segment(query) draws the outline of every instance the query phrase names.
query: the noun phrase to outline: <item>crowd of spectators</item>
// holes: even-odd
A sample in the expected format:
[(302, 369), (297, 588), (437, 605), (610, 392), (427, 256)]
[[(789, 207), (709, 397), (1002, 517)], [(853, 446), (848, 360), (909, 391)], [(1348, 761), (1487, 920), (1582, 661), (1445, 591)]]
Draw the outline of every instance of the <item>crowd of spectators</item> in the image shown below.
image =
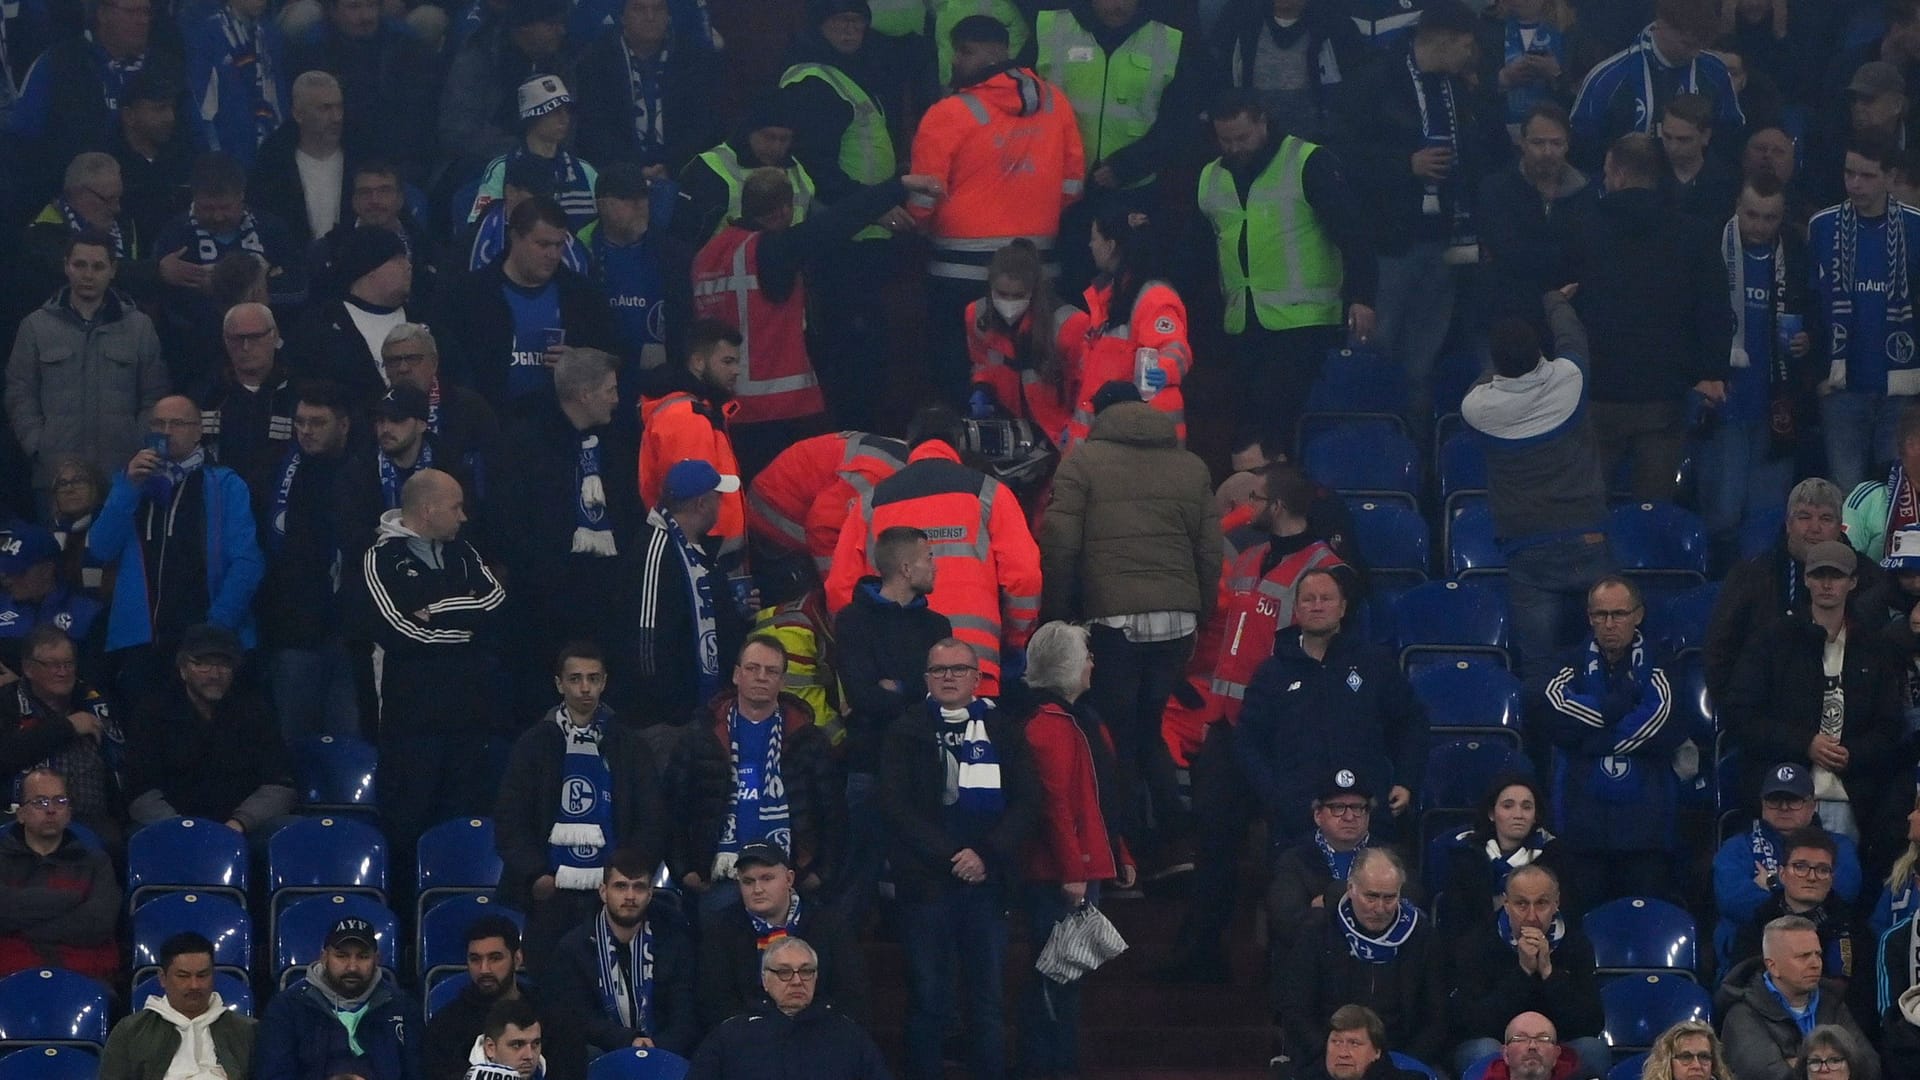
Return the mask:
[[(1389, 1080), (1416, 1062), (1453, 1076), (1600, 1077), (1616, 1064), (1587, 914), (1617, 900), (1675, 903), (1707, 927), (1713, 1007), (1659, 1035), (1643, 1066), (1650, 1080), (1920, 1075), (1920, 368), (1913, 307), (1920, 282), (1920, 0), (781, 0), (470, 0), (21, 0), (0, 6), (0, 337), (9, 342), (0, 456), (1, 761), (17, 820), (0, 834), (0, 974), (57, 966), (105, 982), (130, 1010), (104, 1048), (102, 1077), (583, 1078), (591, 1060), (636, 1049), (691, 1059), (696, 1077), (883, 1076), (864, 943), (890, 934), (905, 952), (904, 1073), (925, 1080), (956, 1055), (975, 1077), (1079, 1075), (1080, 984), (1025, 970), (1006, 1001), (1009, 948), (1185, 883), (1177, 939), (1155, 976), (1174, 983), (1264, 979), (1279, 1072)], [(258, 861), (307, 808), (298, 778), (318, 745), (366, 744), (377, 760), (377, 816), (406, 925), (421, 838), (445, 820), (492, 819), (502, 913), (467, 928), (467, 984), (429, 1018), (376, 925), (340, 917), (251, 1021), (214, 990), (216, 944), (187, 932), (158, 947), (159, 993), (129, 1001), (124, 885), (130, 839), (180, 817), (236, 833)], [(1513, 669), (1518, 745), (1464, 821), (1434, 816), (1431, 700), (1390, 622), (1399, 579), (1454, 566), (1367, 566), (1382, 539), (1312, 439), (1334, 419), (1316, 391), (1360, 369), (1386, 383), (1354, 453), (1405, 456), (1415, 494), (1459, 447), (1479, 460), (1510, 638), (1456, 663)], [(1693, 511), (1713, 614), (1681, 636), (1609, 531), (1619, 501)], [(1437, 536), (1460, 520), (1452, 498), (1425, 505)], [(1685, 719), (1694, 668), (1710, 731)], [(1254, 906), (1257, 947), (1228, 930)]]

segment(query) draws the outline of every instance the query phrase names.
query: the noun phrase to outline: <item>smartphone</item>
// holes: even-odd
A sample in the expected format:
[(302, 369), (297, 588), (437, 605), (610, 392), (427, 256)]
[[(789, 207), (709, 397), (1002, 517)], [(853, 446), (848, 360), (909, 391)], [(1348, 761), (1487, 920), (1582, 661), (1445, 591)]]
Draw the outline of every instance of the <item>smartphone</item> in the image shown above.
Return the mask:
[(169, 446), (169, 436), (164, 433), (156, 432), (147, 434), (145, 441), (145, 448), (152, 451), (163, 460), (167, 458)]
[(544, 329), (546, 349), (564, 348), (566, 335), (564, 328), (549, 328)]

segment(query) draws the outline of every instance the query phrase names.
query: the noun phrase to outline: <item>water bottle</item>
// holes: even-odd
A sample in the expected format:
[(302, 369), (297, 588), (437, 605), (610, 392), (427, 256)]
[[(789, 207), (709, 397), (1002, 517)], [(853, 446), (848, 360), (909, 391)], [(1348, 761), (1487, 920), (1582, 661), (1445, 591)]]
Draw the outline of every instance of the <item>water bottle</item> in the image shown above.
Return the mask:
[(1159, 366), (1159, 352), (1155, 348), (1143, 346), (1135, 350), (1134, 383), (1143, 401), (1151, 401), (1158, 392), (1157, 387), (1151, 384), (1148, 377), (1150, 371), (1157, 370)]

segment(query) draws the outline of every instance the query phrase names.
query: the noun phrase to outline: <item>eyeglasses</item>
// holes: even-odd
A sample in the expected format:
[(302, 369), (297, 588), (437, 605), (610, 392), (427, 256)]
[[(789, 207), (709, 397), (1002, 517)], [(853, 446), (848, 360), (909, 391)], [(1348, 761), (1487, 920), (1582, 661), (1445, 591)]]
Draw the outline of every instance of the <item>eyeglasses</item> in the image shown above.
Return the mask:
[(979, 670), (976, 666), (966, 665), (936, 665), (926, 668), (926, 675), (937, 678), (961, 678)]
[(74, 670), (76, 666), (76, 661), (71, 659), (55, 661), (47, 660), (29, 656), (28, 662), (54, 672), (68, 672)]
[(29, 806), (42, 811), (58, 808), (67, 808), (71, 802), (70, 797), (65, 795), (56, 797), (42, 796), (22, 800), (22, 805)]
[(1601, 624), (1626, 621), (1642, 609), (1638, 606), (1629, 609), (1619, 610), (1589, 610), (1588, 615), (1590, 623)]
[(191, 668), (202, 671), (226, 670), (230, 671), (234, 669), (236, 665), (232, 659), (225, 657), (210, 657), (206, 658), (188, 658), (185, 663)]
[(1846, 1058), (1837, 1056), (1833, 1057), (1810, 1057), (1805, 1060), (1808, 1071), (1813, 1072), (1832, 1072), (1848, 1068), (1850, 1064)]
[(1714, 1062), (1714, 1054), (1710, 1051), (1677, 1051), (1671, 1055), (1673, 1063), (1687, 1065), (1703, 1064), (1708, 1066)]
[(1523, 1047), (1530, 1045), (1548, 1046), (1557, 1042), (1557, 1036), (1551, 1033), (1535, 1034), (1516, 1033), (1507, 1037), (1506, 1044), (1510, 1046)]
[(1365, 803), (1325, 803), (1320, 808), (1336, 818), (1347, 819), (1354, 819), (1365, 815), (1369, 810), (1369, 805)]
[(390, 367), (410, 366), (416, 364), (427, 362), (431, 357), (425, 352), (417, 353), (398, 353), (384, 355), (382, 361), (383, 366)]
[(79, 188), (104, 204), (111, 206), (121, 204), (123, 200), (123, 194), (117, 193), (109, 195), (89, 186)]
[(1788, 869), (1795, 874), (1811, 878), (1815, 880), (1822, 880), (1832, 877), (1835, 868), (1829, 864), (1815, 864), (1802, 861), (1795, 861), (1788, 864)]
[(69, 477), (55, 478), (52, 486), (56, 489), (68, 489), (92, 486), (90, 481), (84, 477)]
[(269, 329), (251, 333), (228, 331), (223, 334), (224, 339), (230, 344), (251, 346), (264, 343), (277, 336), (277, 330)]
[(819, 973), (819, 967), (810, 965), (796, 968), (786, 967), (771, 967), (765, 970), (781, 983), (790, 983), (797, 979), (810, 982), (815, 980)]
[(149, 428), (155, 431), (193, 430), (202, 428), (204, 421), (198, 417), (190, 419), (167, 419), (155, 417), (149, 421)]

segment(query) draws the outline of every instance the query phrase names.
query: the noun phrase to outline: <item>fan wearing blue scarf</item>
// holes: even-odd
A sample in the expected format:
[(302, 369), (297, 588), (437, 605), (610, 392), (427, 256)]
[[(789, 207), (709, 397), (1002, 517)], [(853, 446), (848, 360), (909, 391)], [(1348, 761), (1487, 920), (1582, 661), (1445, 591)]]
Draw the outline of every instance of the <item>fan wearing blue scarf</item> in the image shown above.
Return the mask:
[[(1344, 937), (1348, 951), (1353, 959), (1370, 964), (1391, 964), (1398, 958), (1400, 948), (1411, 938), (1423, 920), (1418, 908), (1402, 895), (1404, 872), (1384, 849), (1368, 848), (1357, 858), (1349, 877), (1347, 894), (1339, 901), (1333, 916)], [(1390, 891), (1380, 886), (1390, 882), (1394, 885)]]

